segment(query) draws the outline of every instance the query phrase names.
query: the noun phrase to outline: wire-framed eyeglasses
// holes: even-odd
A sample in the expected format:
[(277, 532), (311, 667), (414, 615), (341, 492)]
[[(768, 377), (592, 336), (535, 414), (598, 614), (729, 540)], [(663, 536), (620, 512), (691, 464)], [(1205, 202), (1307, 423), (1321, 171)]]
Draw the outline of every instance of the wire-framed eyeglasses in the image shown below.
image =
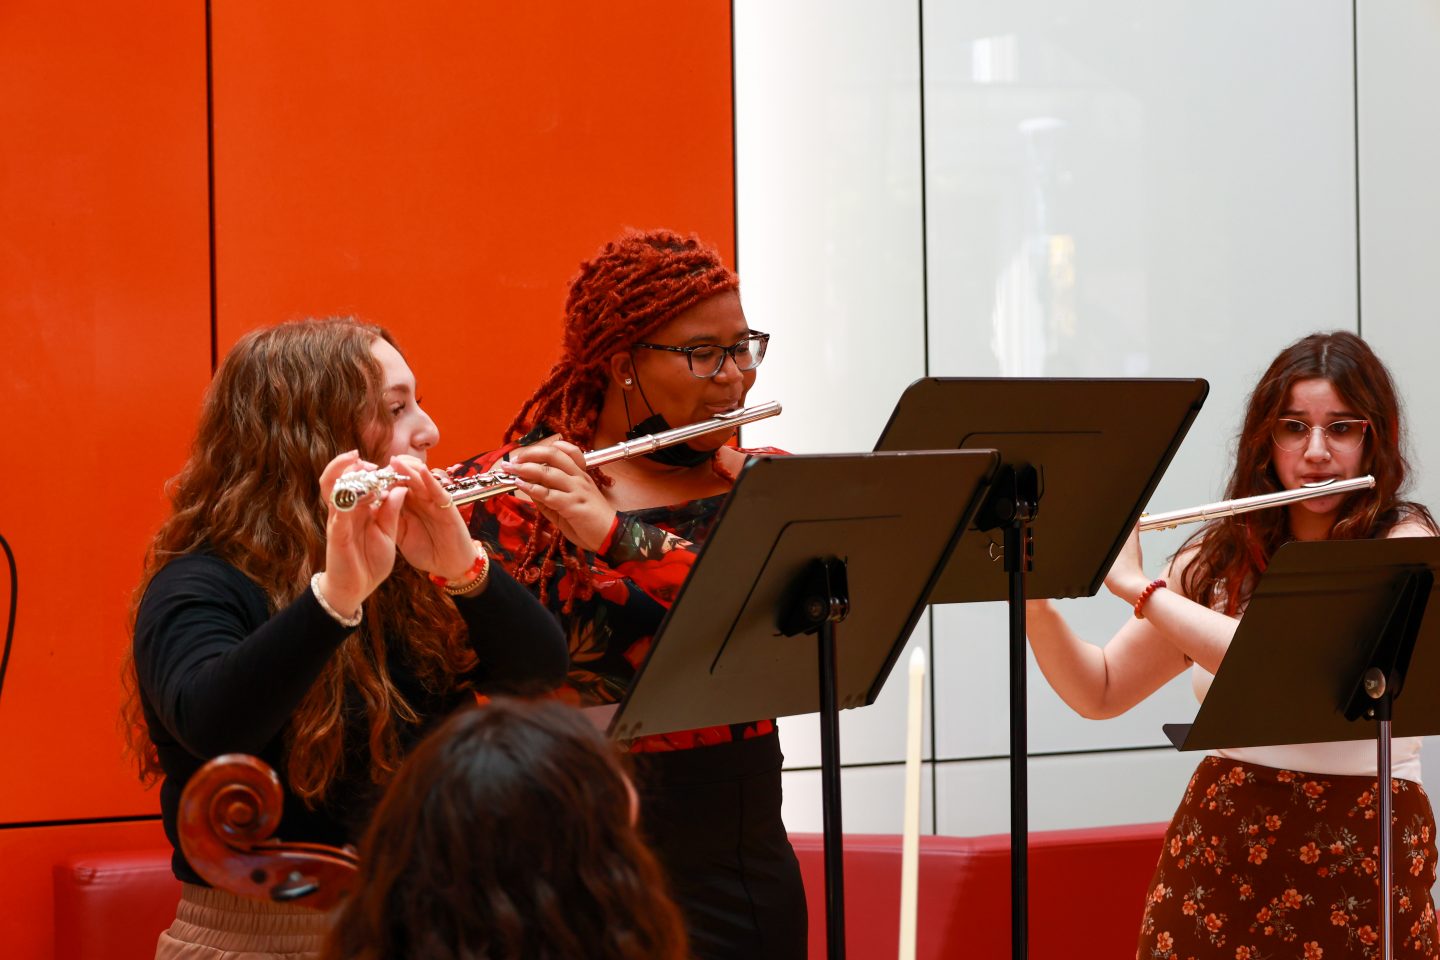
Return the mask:
[(1337, 420), (1325, 425), (1312, 426), (1304, 421), (1286, 418), (1277, 419), (1271, 434), (1272, 442), (1280, 449), (1291, 452), (1302, 450), (1308, 445), (1315, 430), (1321, 430), (1325, 442), (1330, 449), (1338, 451), (1352, 451), (1363, 443), (1368, 427), (1368, 421), (1360, 419)]
[(753, 331), (748, 336), (727, 347), (714, 344), (701, 344), (682, 347), (644, 342), (635, 342), (633, 347), (685, 354), (691, 374), (697, 378), (706, 379), (713, 377), (719, 373), (727, 357), (742, 371), (752, 370), (759, 366), (765, 355), (770, 334)]

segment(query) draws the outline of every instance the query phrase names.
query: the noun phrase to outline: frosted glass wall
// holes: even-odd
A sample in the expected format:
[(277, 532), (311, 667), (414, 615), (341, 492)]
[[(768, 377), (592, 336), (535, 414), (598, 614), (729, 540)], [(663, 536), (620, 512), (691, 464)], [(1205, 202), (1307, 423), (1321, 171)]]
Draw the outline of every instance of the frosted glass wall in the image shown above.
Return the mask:
[[(1211, 396), (1151, 503), (1164, 510), (1218, 498), (1245, 394), (1278, 348), (1313, 329), (1360, 330), (1394, 366), (1414, 415), (1417, 462), (1440, 446), (1436, 377), (1429, 374), (1440, 340), (1433, 295), (1440, 197), (1430, 161), (1440, 149), (1440, 116), (1409, 91), (1440, 88), (1440, 11), (1421, 1), (1363, 5), (1357, 33), (1349, 1), (1275, 0), (1248, 3), (1038, 0), (912, 3), (737, 0), (734, 5), (739, 268), (751, 323), (776, 335), (755, 396), (785, 402), (785, 416), (747, 430), (747, 440), (801, 452), (871, 449), (904, 385), (921, 376), (1183, 376), (1209, 379)], [(934, 607), (911, 640), (931, 651), (933, 685), (926, 736), (926, 829), (957, 835), (1008, 829), (1006, 616), (1003, 604)], [(1125, 717), (1098, 723), (1077, 718), (1052, 694), (1032, 666), (1030, 689), (1031, 809), (1034, 829), (1168, 819), (1195, 759), (1164, 747), (1160, 723), (1191, 719), (1196, 703), (1182, 679)], [(898, 831), (900, 823), (903, 683), (891, 683), (876, 705), (843, 715), (846, 827), (855, 831)], [(814, 717), (784, 720), (788, 826), (819, 830), (818, 741)], [(1084, 635), (1106, 638), (1129, 612), (1119, 601), (1105, 597), (1065, 602), (1064, 612)], [(1152, 571), (1179, 541), (1175, 533), (1145, 540)]]

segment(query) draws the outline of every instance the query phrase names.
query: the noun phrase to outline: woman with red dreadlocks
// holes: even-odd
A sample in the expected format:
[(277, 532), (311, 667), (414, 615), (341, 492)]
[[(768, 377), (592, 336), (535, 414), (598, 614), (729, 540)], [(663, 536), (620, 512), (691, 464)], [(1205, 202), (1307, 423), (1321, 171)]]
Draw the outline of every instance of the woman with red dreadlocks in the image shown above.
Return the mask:
[[(625, 236), (582, 265), (567, 298), (561, 359), (511, 424), (504, 447), (463, 464), (464, 471), (484, 471), (504, 457), (520, 481), (520, 494), (488, 499), (472, 516), (471, 531), (560, 617), (569, 638), (572, 666), (564, 692), (579, 705), (614, 703), (624, 694), (748, 453), (728, 446), (725, 432), (586, 472), (581, 451), (704, 420), (743, 406), (769, 337), (750, 328), (740, 305), (737, 279), (714, 250), (694, 239), (659, 231)], [(698, 958), (726, 958), (803, 960), (807, 951), (806, 907), (798, 866), (780, 817), (782, 759), (774, 720), (760, 719), (750, 723), (640, 738), (629, 744), (642, 797), (642, 824), (670, 877)]]
[[(1204, 699), (1252, 592), (1278, 546), (1291, 540), (1433, 536), (1437, 528), (1427, 508), (1402, 498), (1407, 473), (1398, 397), (1386, 368), (1359, 336), (1339, 332), (1307, 336), (1279, 353), (1250, 397), (1226, 497), (1237, 498), (1370, 473), (1378, 480), (1373, 491), (1305, 500), (1287, 507), (1211, 521), (1181, 548), (1160, 580), (1147, 577), (1135, 533), (1107, 576), (1106, 588), (1132, 606), (1135, 613), (1103, 649), (1078, 639), (1048, 601), (1027, 602), (1028, 637), (1042, 671), (1059, 695), (1082, 716), (1099, 719), (1121, 714), (1188, 668), (1197, 697)], [(1170, 825), (1147, 899), (1136, 955), (1140, 958), (1371, 958), (1379, 955), (1376, 816), (1377, 762), (1373, 740), (1221, 750), (1201, 760)], [(1397, 955), (1436, 958), (1440, 951), (1430, 890), (1436, 878), (1435, 817), (1420, 783), (1420, 739), (1400, 738), (1393, 743), (1393, 828), (1397, 865), (1392, 920)]]

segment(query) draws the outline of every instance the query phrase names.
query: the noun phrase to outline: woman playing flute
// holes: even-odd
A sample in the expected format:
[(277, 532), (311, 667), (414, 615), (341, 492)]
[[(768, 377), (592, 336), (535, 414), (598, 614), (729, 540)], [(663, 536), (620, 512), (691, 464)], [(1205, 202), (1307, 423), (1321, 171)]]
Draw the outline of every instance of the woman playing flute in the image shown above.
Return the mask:
[[(564, 691), (571, 701), (585, 705), (613, 703), (623, 696), (748, 453), (725, 445), (726, 432), (586, 472), (580, 451), (699, 421), (743, 407), (769, 337), (750, 328), (740, 302), (737, 279), (714, 250), (694, 239), (658, 231), (630, 235), (610, 244), (580, 269), (567, 297), (561, 359), (514, 419), (502, 448), (469, 461), (464, 468), (480, 472), (508, 456), (521, 493), (487, 500), (474, 511), (471, 530), (561, 618), (569, 638), (572, 667)], [(654, 845), (685, 915), (692, 948), (702, 960), (803, 960), (806, 953), (806, 910), (798, 866), (780, 818), (782, 761), (775, 721), (762, 718), (729, 726), (640, 738), (629, 744), (642, 797), (642, 827)]]
[[(414, 376), (386, 331), (344, 319), (283, 324), (244, 335), (231, 350), (207, 390), (190, 458), (170, 486), (172, 512), (152, 541), (138, 591), (125, 718), (144, 780), (162, 780), (160, 807), (183, 892), (174, 926), (160, 937), (157, 958), (317, 956), (329, 917), (304, 907), (248, 900), (208, 887), (178, 847), (176, 821), (182, 788), (208, 758), (231, 752), (255, 754), (279, 772), (286, 796), (277, 835), (287, 841), (340, 845), (357, 843), (379, 795), (412, 745), (457, 707), (474, 702), (474, 691), (554, 687), (567, 669), (563, 637), (552, 617), (473, 541), (461, 516), (423, 461), (440, 434), (419, 403)], [(374, 467), (384, 461), (409, 481), (342, 513), (330, 505), (331, 487), (346, 470)]]
[[(1188, 668), (1197, 698), (1204, 699), (1254, 588), (1275, 550), (1289, 540), (1432, 536), (1437, 528), (1426, 507), (1403, 498), (1407, 477), (1399, 400), (1387, 369), (1359, 336), (1340, 332), (1307, 336), (1278, 354), (1250, 396), (1227, 494), (1235, 498), (1372, 473), (1378, 482), (1370, 491), (1309, 499), (1280, 508), (1210, 521), (1179, 550), (1158, 580), (1145, 574), (1137, 534), (1133, 534), (1105, 580), (1108, 590), (1133, 606), (1134, 614), (1103, 648), (1080, 640), (1047, 600), (1026, 604), (1030, 642), (1043, 674), (1066, 703), (1089, 719), (1120, 715)], [(1368, 958), (1378, 955), (1378, 845), (1374, 843), (1377, 763), (1374, 741), (1222, 749), (1202, 759), (1170, 824), (1146, 904), (1136, 955), (1141, 958)], [(1393, 921), (1398, 955), (1432, 958), (1440, 954), (1430, 890), (1436, 875), (1435, 821), (1420, 781), (1420, 738), (1394, 740), (1393, 827), (1403, 866), (1396, 878)]]

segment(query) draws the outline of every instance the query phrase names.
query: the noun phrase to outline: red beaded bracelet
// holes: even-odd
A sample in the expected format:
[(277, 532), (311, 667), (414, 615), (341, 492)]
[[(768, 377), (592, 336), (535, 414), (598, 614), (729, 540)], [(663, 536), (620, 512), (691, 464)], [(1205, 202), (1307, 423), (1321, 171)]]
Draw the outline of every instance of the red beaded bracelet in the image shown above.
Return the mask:
[(475, 539), (476, 557), (470, 568), (458, 578), (451, 580), (432, 574), (428, 578), (451, 596), (467, 593), (477, 588), (487, 579), (489, 571), (489, 556), (482, 542)]
[(1134, 616), (1138, 619), (1144, 619), (1142, 608), (1156, 590), (1167, 586), (1165, 579), (1156, 579), (1146, 586), (1134, 604)]

